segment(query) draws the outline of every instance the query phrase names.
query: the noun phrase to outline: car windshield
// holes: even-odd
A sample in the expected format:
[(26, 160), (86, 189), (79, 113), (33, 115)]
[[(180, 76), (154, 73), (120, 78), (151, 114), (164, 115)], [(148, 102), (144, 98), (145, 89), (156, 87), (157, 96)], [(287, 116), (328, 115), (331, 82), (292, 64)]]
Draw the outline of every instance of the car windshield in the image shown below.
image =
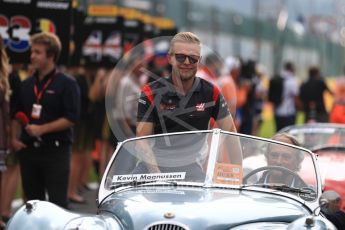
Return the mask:
[[(299, 140), (302, 145), (314, 152), (317, 156), (317, 160), (320, 171), (320, 176), (323, 190), (333, 190), (340, 194), (345, 199), (344, 181), (345, 182), (344, 164), (345, 156), (345, 125), (339, 124), (331, 124), (316, 123), (312, 124), (308, 124), (296, 126), (291, 126), (284, 131), (294, 136)], [(345, 205), (342, 205), (342, 210), (345, 211)]]
[(160, 183), (189, 184), (208, 187), (230, 187), (254, 189), (270, 188), (300, 196), (307, 200), (315, 200), (317, 196), (317, 179), (313, 156), (310, 152), (304, 149), (270, 140), (215, 130), (211, 131), (200, 131), (160, 135), (131, 139), (122, 143), (115, 153), (103, 179), (104, 189), (109, 190), (130, 185)]
[(327, 124), (320, 123), (318, 124), (308, 124), (296, 126), (291, 126), (281, 132), (286, 132), (296, 137), (299, 142), (306, 148), (313, 150), (314, 149), (320, 148), (331, 145), (335, 146), (345, 146), (345, 126), (341, 125)]

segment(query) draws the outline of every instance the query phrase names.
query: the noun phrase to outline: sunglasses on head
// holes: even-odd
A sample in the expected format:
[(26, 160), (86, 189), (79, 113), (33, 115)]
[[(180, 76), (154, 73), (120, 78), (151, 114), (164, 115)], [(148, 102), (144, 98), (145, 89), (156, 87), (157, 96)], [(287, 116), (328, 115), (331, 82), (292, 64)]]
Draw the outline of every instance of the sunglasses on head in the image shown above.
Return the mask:
[(187, 57), (188, 59), (188, 60), (190, 64), (194, 64), (198, 62), (200, 57), (198, 56), (190, 56), (183, 54), (175, 54), (175, 58), (179, 63), (183, 64), (185, 61)]

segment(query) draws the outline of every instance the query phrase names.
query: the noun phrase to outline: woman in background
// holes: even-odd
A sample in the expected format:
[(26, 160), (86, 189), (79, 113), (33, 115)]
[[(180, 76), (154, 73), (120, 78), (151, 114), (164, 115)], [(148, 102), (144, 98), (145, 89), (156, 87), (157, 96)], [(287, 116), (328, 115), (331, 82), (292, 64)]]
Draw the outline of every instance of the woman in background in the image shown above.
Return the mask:
[(331, 112), (330, 113), (330, 122), (332, 123), (336, 123), (345, 124), (345, 76), (338, 78), (336, 85), (334, 97), (334, 101)]
[[(10, 141), (10, 119), (9, 112), (10, 90), (9, 79), (8, 81), (9, 63), (8, 58), (6, 54), (4, 46), (0, 37), (0, 196), (1, 198), (2, 182), (2, 173), (6, 168), (4, 160), (5, 156), (9, 153)], [(5, 227), (5, 223), (0, 218), (0, 229), (3, 229)]]

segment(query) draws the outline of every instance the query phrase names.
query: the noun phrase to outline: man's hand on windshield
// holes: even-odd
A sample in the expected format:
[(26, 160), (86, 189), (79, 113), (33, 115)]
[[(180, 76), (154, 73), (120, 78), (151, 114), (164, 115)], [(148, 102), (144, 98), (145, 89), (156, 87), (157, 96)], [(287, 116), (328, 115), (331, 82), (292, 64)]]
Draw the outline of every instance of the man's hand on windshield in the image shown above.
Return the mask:
[[(242, 150), (240, 141), (238, 137), (231, 137), (231, 139), (227, 141), (226, 145), (228, 150), (230, 161), (233, 164), (242, 165)], [(232, 118), (231, 115), (229, 115), (222, 119), (218, 120), (217, 119), (217, 123), (221, 130), (232, 132), (237, 132), (237, 131)], [(231, 146), (231, 151), (229, 151), (229, 150)]]
[(155, 157), (151, 147), (149, 141), (144, 139), (145, 140), (139, 140), (137, 143), (137, 149), (138, 155), (137, 157), (145, 164), (147, 168), (150, 173), (160, 173), (160, 169), (159, 168)]

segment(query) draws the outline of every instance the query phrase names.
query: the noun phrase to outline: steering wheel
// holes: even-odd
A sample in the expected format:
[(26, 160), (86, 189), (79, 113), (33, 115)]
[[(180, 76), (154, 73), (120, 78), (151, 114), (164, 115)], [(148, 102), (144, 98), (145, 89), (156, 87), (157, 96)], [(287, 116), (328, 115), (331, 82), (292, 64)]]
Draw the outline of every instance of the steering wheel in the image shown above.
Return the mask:
[(265, 166), (256, 169), (248, 173), (243, 179), (243, 183), (246, 184), (248, 179), (255, 174), (260, 173), (258, 172), (265, 171), (274, 170), (279, 171), (283, 173), (286, 173), (293, 176), (294, 179), (303, 183), (303, 185), (307, 186), (303, 179), (295, 172), (287, 168), (280, 166)]

